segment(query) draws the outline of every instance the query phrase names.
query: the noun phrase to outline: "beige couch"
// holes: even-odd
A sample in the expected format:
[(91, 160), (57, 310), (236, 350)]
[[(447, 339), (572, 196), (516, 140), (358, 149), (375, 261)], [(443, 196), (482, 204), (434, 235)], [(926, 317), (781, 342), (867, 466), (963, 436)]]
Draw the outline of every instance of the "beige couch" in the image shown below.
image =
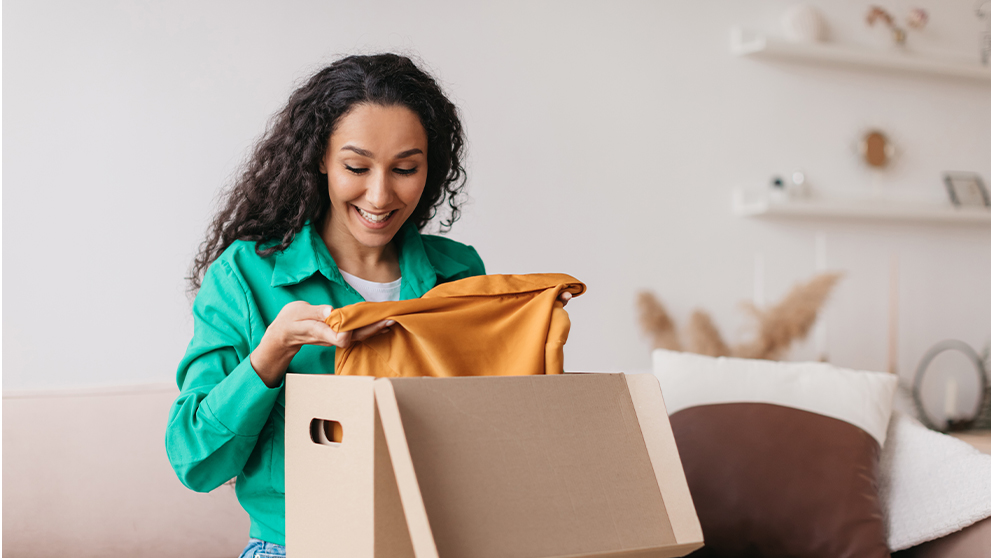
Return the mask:
[[(4, 558), (91, 558), (113, 556), (140, 558), (235, 558), (248, 540), (248, 515), (238, 506), (232, 486), (223, 486), (209, 494), (197, 494), (182, 486), (169, 466), (164, 449), (164, 433), (169, 406), (178, 393), (174, 386), (157, 385), (74, 392), (49, 392), (5, 394), (3, 398), (3, 519), (2, 545)], [(895, 555), (906, 558), (951, 556), (958, 558), (983, 556), (991, 541), (991, 518), (969, 529)]]
[(154, 385), (78, 392), (5, 393), (3, 397), (3, 528), (2, 535), (3, 557), (23, 558), (124, 556), (138, 558), (176, 557), (235, 558), (248, 540), (248, 517), (238, 504), (232, 486), (223, 486), (206, 495), (189, 491), (178, 481), (169, 464), (164, 450), (164, 435), (169, 406), (179, 392), (174, 386)]

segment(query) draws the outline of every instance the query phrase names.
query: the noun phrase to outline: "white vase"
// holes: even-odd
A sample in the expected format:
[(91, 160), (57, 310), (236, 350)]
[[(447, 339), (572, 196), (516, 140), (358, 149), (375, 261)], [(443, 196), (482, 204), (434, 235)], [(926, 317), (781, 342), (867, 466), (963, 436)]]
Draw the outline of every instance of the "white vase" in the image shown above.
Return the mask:
[(781, 21), (785, 38), (795, 42), (809, 43), (824, 42), (826, 38), (826, 26), (824, 16), (815, 8), (809, 5), (797, 4), (786, 10), (782, 16)]

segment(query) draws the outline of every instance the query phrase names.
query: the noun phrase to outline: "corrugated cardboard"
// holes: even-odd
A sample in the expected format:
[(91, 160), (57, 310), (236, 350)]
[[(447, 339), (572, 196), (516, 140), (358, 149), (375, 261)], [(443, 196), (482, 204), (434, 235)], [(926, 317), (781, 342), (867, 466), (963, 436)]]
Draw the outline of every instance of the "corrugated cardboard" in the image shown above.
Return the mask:
[[(317, 375), (289, 375), (287, 381), (286, 448), (286, 510), (288, 550), (294, 558), (337, 556), (442, 558), (469, 557), (680, 557), (703, 545), (701, 533), (656, 379), (651, 375), (569, 374), (544, 376), (382, 379)], [(335, 439), (332, 422), (341, 424)]]

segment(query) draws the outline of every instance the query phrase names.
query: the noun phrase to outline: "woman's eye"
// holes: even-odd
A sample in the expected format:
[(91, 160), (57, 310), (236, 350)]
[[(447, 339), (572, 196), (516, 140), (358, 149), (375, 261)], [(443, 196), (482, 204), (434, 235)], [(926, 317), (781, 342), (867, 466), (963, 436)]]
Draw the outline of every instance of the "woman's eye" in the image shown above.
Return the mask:
[(418, 167), (408, 168), (410, 169), (398, 168), (394, 168), (394, 172), (401, 175), (411, 175), (417, 172)]
[(350, 172), (357, 175), (361, 175), (366, 173), (369, 169), (367, 168), (355, 168), (345, 164), (345, 168)]

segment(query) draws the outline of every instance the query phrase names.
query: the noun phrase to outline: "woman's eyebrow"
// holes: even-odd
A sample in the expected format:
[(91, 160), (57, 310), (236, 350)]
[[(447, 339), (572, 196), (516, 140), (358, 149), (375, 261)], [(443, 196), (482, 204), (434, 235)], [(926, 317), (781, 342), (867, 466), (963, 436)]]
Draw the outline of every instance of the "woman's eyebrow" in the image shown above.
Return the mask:
[(423, 153), (421, 149), (417, 148), (413, 148), (399, 153), (394, 157), (397, 159), (408, 157), (412, 155), (419, 154)]
[(348, 144), (341, 148), (341, 151), (348, 150), (352, 151), (362, 156), (373, 158), (373, 154), (370, 151)]
[[(341, 151), (348, 150), (365, 157), (374, 158), (373, 152), (348, 144), (341, 148)], [(414, 148), (399, 153), (395, 156), (396, 160), (414, 155), (424, 153), (420, 148)]]

